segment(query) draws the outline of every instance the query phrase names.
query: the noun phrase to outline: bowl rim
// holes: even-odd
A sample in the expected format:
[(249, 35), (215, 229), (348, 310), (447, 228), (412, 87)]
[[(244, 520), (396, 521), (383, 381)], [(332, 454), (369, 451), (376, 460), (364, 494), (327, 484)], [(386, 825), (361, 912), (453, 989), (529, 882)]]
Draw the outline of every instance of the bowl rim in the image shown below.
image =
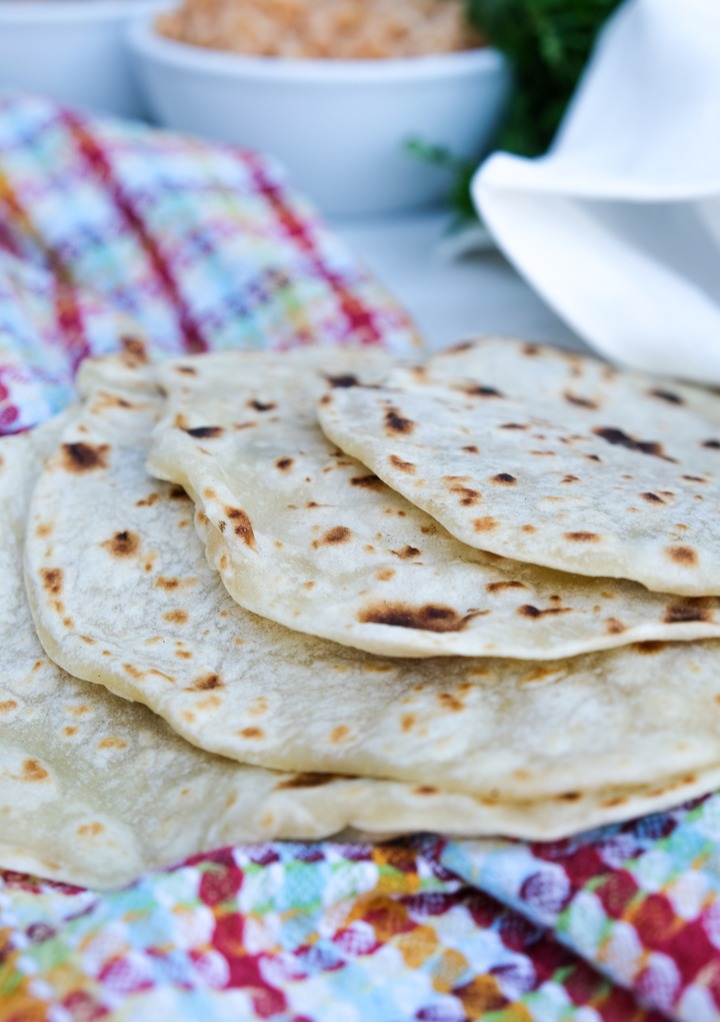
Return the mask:
[(160, 11), (156, 10), (152, 15), (135, 22), (128, 32), (128, 41), (136, 56), (167, 67), (180, 68), (219, 77), (255, 78), (260, 80), (285, 81), (381, 82), (397, 79), (407, 81), (477, 76), (478, 72), (496, 73), (507, 66), (506, 58), (497, 50), (489, 46), (474, 50), (396, 58), (366, 59), (286, 58), (241, 54), (212, 50), (160, 36), (153, 28), (154, 20)]
[(75, 23), (136, 18), (151, 12), (158, 12), (165, 5), (159, 0), (0, 0), (0, 24), (12, 26), (24, 27), (55, 23)]

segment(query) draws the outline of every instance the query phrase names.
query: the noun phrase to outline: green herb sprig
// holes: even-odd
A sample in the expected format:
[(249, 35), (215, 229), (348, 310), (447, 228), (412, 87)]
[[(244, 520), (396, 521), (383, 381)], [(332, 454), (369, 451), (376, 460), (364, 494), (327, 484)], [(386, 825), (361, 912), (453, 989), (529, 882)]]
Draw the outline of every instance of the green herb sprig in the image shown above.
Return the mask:
[(468, 20), (488, 39), (490, 44), (504, 52), (514, 69), (515, 86), (504, 127), (497, 141), (498, 148), (533, 157), (545, 151), (552, 139), (587, 60), (599, 29), (619, 4), (620, 0), (466, 0)]

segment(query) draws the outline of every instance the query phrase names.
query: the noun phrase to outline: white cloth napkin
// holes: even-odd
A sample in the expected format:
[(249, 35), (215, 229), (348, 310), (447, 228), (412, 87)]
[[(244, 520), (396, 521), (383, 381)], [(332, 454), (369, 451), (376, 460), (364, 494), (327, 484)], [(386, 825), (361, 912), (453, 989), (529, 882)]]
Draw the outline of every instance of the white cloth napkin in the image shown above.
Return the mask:
[(549, 153), (533, 161), (501, 153), (489, 157), (476, 173), (472, 186), (475, 203), (499, 246), (547, 302), (589, 343), (614, 362), (720, 385), (720, 0), (627, 0), (606, 26)]

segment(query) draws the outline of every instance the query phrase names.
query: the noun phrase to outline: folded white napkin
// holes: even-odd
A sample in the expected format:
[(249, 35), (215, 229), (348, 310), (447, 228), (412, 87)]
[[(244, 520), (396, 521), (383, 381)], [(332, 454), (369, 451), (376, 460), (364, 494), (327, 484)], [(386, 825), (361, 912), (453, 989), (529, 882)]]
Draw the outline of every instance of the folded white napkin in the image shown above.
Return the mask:
[(473, 195), (479, 211), (500, 247), (537, 290), (576, 331), (610, 359), (640, 368), (720, 385), (720, 0), (627, 0), (607, 25), (549, 153), (533, 161), (501, 153), (491, 156), (474, 176)]

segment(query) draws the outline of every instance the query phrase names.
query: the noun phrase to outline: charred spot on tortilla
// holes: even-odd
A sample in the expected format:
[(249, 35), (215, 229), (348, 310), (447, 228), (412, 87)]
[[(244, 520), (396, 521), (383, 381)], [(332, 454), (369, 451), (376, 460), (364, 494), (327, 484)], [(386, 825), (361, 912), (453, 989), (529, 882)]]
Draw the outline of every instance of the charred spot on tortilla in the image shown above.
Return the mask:
[(67, 471), (80, 474), (108, 467), (108, 456), (110, 449), (108, 444), (95, 445), (85, 442), (77, 442), (75, 443), (64, 443), (61, 448), (62, 456), (62, 465)]
[(362, 623), (371, 623), (416, 630), (442, 633), (447, 632), (458, 632), (464, 630), (475, 614), (461, 615), (454, 608), (444, 605), (431, 604), (416, 606), (401, 602), (380, 601), (361, 610), (358, 620)]

